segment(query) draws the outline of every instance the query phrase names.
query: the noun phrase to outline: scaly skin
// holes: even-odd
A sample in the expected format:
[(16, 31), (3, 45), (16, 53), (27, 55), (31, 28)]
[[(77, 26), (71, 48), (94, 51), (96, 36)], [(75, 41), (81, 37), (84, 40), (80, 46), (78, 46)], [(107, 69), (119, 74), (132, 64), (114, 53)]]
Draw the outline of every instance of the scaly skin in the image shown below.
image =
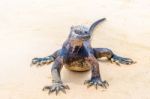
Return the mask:
[(64, 93), (66, 93), (65, 89), (69, 89), (69, 86), (64, 84), (61, 79), (61, 75), (60, 73), (63, 66), (65, 66), (67, 69), (75, 71), (84, 71), (91, 70), (91, 77), (90, 79), (85, 81), (84, 84), (87, 84), (88, 87), (93, 85), (97, 88), (99, 86), (104, 87), (102, 88), (107, 88), (109, 85), (107, 81), (103, 81), (100, 74), (99, 64), (97, 59), (100, 58), (105, 57), (112, 62), (114, 62), (118, 65), (120, 64), (124, 64), (129, 65), (135, 63), (132, 59), (128, 58), (124, 58), (116, 55), (109, 49), (105, 48), (92, 48), (90, 39), (93, 31), (96, 26), (96, 25), (105, 20), (105, 18), (103, 18), (93, 23), (89, 29), (87, 27), (83, 26), (77, 26), (71, 27), (71, 30), (68, 38), (64, 43), (61, 49), (59, 50), (58, 50), (51, 55), (47, 57), (41, 58), (35, 58), (32, 60), (32, 64), (39, 66), (42, 66), (46, 64), (51, 64), (49, 63), (54, 62), (52, 66), (51, 72), (52, 76), (52, 85), (43, 87), (43, 90), (49, 90), (49, 94), (53, 92), (56, 92), (56, 96), (60, 90), (61, 91)]

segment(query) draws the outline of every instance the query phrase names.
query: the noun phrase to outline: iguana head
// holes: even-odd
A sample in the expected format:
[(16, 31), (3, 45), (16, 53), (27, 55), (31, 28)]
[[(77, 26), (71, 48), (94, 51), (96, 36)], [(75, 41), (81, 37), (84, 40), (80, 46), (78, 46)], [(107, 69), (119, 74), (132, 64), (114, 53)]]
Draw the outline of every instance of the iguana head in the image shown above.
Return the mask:
[(69, 38), (73, 40), (73, 39), (76, 40), (80, 40), (84, 41), (90, 39), (90, 35), (89, 30), (87, 27), (80, 25), (76, 26), (72, 26), (71, 29)]
[(69, 40), (71, 40), (72, 45), (81, 46), (82, 45), (84, 41), (86, 41), (90, 39), (90, 35), (89, 30), (87, 27), (80, 25), (76, 26), (72, 26), (71, 29), (69, 37)]

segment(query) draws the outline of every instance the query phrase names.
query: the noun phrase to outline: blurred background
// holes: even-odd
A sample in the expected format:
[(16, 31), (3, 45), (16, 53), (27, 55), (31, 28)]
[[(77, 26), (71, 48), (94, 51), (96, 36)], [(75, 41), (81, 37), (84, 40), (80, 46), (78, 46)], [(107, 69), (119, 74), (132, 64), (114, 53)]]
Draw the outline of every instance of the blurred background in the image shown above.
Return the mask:
[[(150, 99), (150, 52), (150, 0), (0, 0), (0, 53), (1, 57), (0, 68), (0, 97), (4, 99), (48, 99), (52, 98), (59, 99), (84, 99), (82, 98), (91, 99), (138, 99)], [(103, 47), (112, 49), (116, 54), (134, 59), (137, 63), (133, 65), (128, 66), (122, 65), (119, 67), (114, 64), (107, 62), (99, 62), (101, 74), (103, 79), (109, 81), (110, 87), (105, 90), (101, 88), (97, 90), (93, 87), (87, 89), (83, 82), (90, 77), (90, 72), (78, 73), (69, 71), (64, 68), (61, 73), (63, 82), (70, 86), (71, 90), (67, 91), (67, 95), (60, 93), (57, 97), (55, 94), (49, 95), (41, 90), (45, 85), (51, 84), (51, 65), (42, 67), (41, 68), (31, 67), (30, 66), (31, 59), (35, 57), (41, 57), (46, 56), (54, 52), (55, 50), (60, 49), (63, 43), (66, 39), (69, 33), (71, 25), (84, 25), (89, 26), (95, 21), (104, 17), (108, 19), (97, 27), (93, 34), (92, 45), (94, 47)]]

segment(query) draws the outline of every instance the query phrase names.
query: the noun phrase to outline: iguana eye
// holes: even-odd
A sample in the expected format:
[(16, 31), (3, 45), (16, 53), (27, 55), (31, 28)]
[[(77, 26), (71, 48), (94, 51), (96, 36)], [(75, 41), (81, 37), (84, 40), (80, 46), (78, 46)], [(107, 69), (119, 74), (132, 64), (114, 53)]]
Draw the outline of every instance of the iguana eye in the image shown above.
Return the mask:
[(88, 31), (83, 32), (86, 34), (88, 34)]
[(76, 35), (77, 34), (81, 34), (81, 31), (77, 30), (75, 30)]

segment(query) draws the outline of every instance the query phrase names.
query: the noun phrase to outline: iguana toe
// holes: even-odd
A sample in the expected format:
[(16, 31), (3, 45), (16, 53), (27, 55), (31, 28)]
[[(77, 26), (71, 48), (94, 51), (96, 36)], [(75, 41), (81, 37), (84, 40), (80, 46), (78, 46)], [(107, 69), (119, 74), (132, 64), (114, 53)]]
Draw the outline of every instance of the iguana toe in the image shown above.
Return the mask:
[(104, 88), (107, 88), (109, 85), (107, 81), (101, 81), (100, 79), (96, 78), (88, 80), (87, 80), (83, 83), (86, 84), (87, 84), (87, 88), (92, 87), (90, 86), (95, 86), (96, 90), (98, 87), (99, 86), (100, 86)]
[(50, 94), (54, 92), (56, 92), (56, 95), (58, 95), (59, 91), (61, 91), (65, 94), (66, 94), (66, 90), (64, 89), (70, 89), (68, 85), (65, 85), (61, 83), (52, 83), (54, 84), (50, 86), (46, 86), (42, 89), (44, 90), (42, 91), (49, 90), (48, 94)]
[(131, 65), (131, 64), (135, 64), (136, 62), (129, 58), (120, 57), (120, 56), (115, 55), (110, 59), (111, 63), (115, 63), (120, 66), (120, 64)]

